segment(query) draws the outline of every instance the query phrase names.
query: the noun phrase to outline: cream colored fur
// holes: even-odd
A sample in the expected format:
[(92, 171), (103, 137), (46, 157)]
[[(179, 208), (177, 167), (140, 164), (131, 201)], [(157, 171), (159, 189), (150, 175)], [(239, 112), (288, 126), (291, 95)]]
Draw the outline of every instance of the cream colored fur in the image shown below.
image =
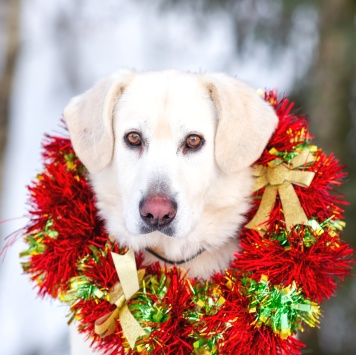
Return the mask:
[[(238, 246), (237, 233), (244, 221), (243, 215), (248, 211), (253, 180), (250, 166), (261, 154), (277, 124), (277, 118), (272, 108), (255, 91), (239, 81), (223, 74), (195, 74), (171, 71), (140, 73), (121, 71), (99, 82), (90, 90), (70, 101), (64, 113), (75, 151), (89, 171), (91, 183), (97, 199), (97, 207), (106, 224), (109, 233), (121, 243), (142, 252), (146, 263), (157, 261), (155, 257), (145, 251), (145, 247), (158, 248), (163, 257), (172, 260), (188, 259), (202, 249), (206, 251), (194, 259), (182, 265), (192, 277), (209, 278), (213, 273), (226, 269)], [(174, 235), (168, 236), (156, 231), (148, 234), (140, 234), (140, 224), (143, 223), (139, 213), (139, 201), (153, 190), (158, 193), (161, 189), (168, 191), (178, 204), (177, 214), (173, 221)], [(204, 136), (205, 144), (199, 151), (184, 154), (183, 146), (186, 138), (191, 132)], [(145, 142), (141, 150), (130, 149), (124, 142), (124, 135), (132, 130), (140, 132)], [(72, 354), (85, 354), (77, 350)]]

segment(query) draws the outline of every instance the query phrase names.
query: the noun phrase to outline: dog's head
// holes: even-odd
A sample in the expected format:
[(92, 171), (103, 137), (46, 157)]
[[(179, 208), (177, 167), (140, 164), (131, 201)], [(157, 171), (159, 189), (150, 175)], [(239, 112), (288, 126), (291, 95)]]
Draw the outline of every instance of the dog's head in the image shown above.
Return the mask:
[[(250, 165), (259, 158), (277, 124), (277, 118), (273, 110), (255, 91), (239, 81), (221, 74), (193, 74), (174, 71), (138, 73), (124, 71), (108, 77), (83, 94), (72, 99), (66, 108), (64, 114), (76, 153), (88, 170), (96, 197), (99, 211), (105, 221), (109, 232), (124, 244), (142, 250), (147, 247), (160, 247), (165, 256), (174, 260), (188, 258), (201, 249), (221, 252), (227, 245), (230, 252), (227, 263), (231, 257), (231, 241), (243, 220), (242, 215), (247, 211), (252, 182)], [(219, 268), (220, 264), (210, 270)]]

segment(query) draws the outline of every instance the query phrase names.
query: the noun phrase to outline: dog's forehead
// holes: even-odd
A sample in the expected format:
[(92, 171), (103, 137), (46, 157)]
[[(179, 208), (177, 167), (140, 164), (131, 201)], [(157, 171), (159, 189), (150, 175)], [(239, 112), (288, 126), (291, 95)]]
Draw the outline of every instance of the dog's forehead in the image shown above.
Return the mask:
[(117, 110), (122, 115), (133, 121), (136, 120), (144, 121), (148, 124), (160, 121), (160, 123), (165, 122), (172, 124), (199, 124), (200, 121), (207, 121), (207, 117), (214, 117), (214, 106), (210, 98), (208, 89), (203, 84), (198, 75), (173, 71), (167, 71), (163, 72), (151, 72), (137, 75), (127, 87), (118, 104)]

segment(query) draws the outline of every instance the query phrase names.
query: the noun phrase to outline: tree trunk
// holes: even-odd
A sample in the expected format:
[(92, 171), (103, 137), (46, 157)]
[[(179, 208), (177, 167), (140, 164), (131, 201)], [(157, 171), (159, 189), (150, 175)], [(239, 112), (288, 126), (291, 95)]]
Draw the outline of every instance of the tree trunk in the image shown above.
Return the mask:
[(349, 155), (347, 143), (347, 137), (352, 128), (352, 120), (350, 106), (352, 99), (352, 88), (355, 81), (355, 68), (356, 59), (355, 52), (356, 34), (354, 22), (356, 11), (356, 2), (352, 0), (320, 1), (319, 22), (319, 45), (317, 57), (314, 63), (312, 71), (313, 75), (312, 79), (311, 95), (309, 99), (309, 110), (312, 120), (312, 126), (317, 135), (316, 139), (327, 152), (333, 152), (346, 162)]
[(6, 147), (10, 100), (12, 89), (14, 73), (15, 73), (16, 61), (19, 45), (19, 27), (20, 5), (20, 0), (3, 0), (0, 2), (1, 16), (1, 29), (5, 36), (3, 42), (4, 64), (1, 72), (0, 73), (0, 187), (2, 182), (3, 172), (3, 167), (5, 147)]
[[(311, 131), (316, 137), (315, 142), (327, 153), (334, 152), (336, 156), (346, 168), (349, 174), (348, 181), (341, 189), (351, 203), (346, 209), (345, 216), (347, 225), (343, 235), (344, 239), (355, 247), (354, 233), (356, 229), (356, 190), (355, 186), (356, 174), (356, 134), (353, 122), (356, 118), (351, 111), (356, 108), (354, 87), (356, 80), (356, 29), (355, 25), (356, 1), (352, 0), (319, 1), (319, 42), (318, 51), (311, 70), (311, 74), (308, 79), (311, 84), (305, 92), (307, 105), (306, 112), (310, 113), (311, 123)], [(337, 353), (339, 355), (352, 353), (351, 349), (355, 320), (351, 311), (341, 320), (335, 320), (336, 325), (339, 321), (348, 325), (348, 329), (338, 330), (339, 350), (328, 349), (329, 354)], [(305, 335), (307, 344), (316, 354), (320, 352), (317, 332), (310, 332)], [(345, 305), (349, 304), (347, 295), (351, 287), (346, 287), (339, 290), (337, 303)], [(332, 300), (325, 303), (324, 312), (327, 318), (328, 307), (335, 310), (338, 306)], [(322, 323), (321, 328), (330, 327), (330, 333), (332, 325)]]

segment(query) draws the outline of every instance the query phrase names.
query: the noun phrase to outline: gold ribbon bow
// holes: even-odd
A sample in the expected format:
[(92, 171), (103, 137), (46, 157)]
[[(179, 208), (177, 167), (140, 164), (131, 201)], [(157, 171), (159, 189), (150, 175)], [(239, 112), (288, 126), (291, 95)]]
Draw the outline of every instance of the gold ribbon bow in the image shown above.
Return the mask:
[(114, 332), (116, 327), (116, 320), (119, 319), (123, 332), (131, 348), (133, 349), (138, 337), (145, 335), (145, 331), (143, 329), (131, 313), (127, 305), (127, 301), (129, 300), (138, 292), (146, 270), (137, 270), (134, 252), (131, 248), (125, 255), (120, 255), (115, 253), (111, 253), (113, 258), (114, 264), (121, 283), (117, 283), (109, 295), (110, 299), (110, 303), (114, 304), (118, 307), (112, 312), (103, 316), (96, 320), (95, 325), (95, 332), (102, 337), (106, 337)]
[(266, 223), (272, 210), (273, 210), (278, 192), (282, 205), (287, 230), (290, 230), (293, 225), (302, 224), (306, 224), (308, 220), (306, 215), (292, 184), (306, 187), (310, 186), (315, 174), (314, 172), (300, 170), (296, 169), (304, 165), (316, 161), (309, 150), (304, 149), (301, 153), (292, 159), (289, 165), (282, 164), (272, 167), (267, 167), (259, 165), (254, 168), (254, 176), (257, 177), (253, 190), (256, 191), (266, 186), (259, 208), (256, 214), (250, 222), (245, 227), (251, 229), (260, 230), (260, 226)]

